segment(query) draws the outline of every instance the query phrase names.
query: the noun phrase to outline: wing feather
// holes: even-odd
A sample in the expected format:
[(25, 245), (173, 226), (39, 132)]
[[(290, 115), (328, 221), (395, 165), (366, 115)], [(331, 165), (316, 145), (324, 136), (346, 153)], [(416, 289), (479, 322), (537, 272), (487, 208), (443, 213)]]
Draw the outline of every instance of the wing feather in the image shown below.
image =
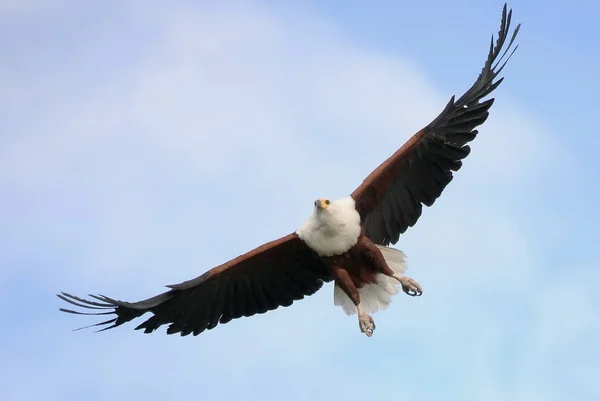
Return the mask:
[(102, 329), (104, 330), (116, 327), (150, 312), (152, 316), (134, 328), (149, 333), (168, 323), (167, 334), (179, 333), (183, 336), (191, 334), (196, 335), (238, 318), (245, 317), (292, 305), (294, 301), (300, 300), (313, 294), (321, 288), (324, 282), (333, 280), (321, 260), (293, 233), (266, 244), (210, 270), (199, 277), (174, 285), (169, 285), (169, 290), (152, 298), (134, 303), (125, 302), (102, 296), (89, 295), (96, 301), (81, 298), (65, 293), (58, 294), (59, 298), (77, 307), (92, 310), (88, 312), (60, 309), (67, 313), (87, 315), (101, 315), (113, 314), (117, 317), (92, 326), (110, 325)]
[(448, 184), (452, 181), (453, 173), (458, 171), (462, 166), (462, 161), (470, 154), (470, 148), (467, 144), (475, 139), (478, 133), (476, 128), (486, 121), (494, 99), (482, 100), (499, 86), (504, 78), (495, 79), (519, 46), (510, 51), (521, 25), (515, 28), (506, 48), (502, 51), (509, 34), (512, 17), (512, 10), (507, 12), (507, 5), (504, 4), (498, 38), (495, 45), (493, 35), (490, 45), (490, 49), (485, 64), (475, 83), (457, 101), (453, 95), (440, 114), (428, 125), (414, 135), (397, 151), (369, 175), (351, 195), (354, 199), (363, 222), (366, 235), (375, 243), (381, 245), (395, 244), (401, 234), (416, 223), (421, 215), (423, 206), (432, 206)]

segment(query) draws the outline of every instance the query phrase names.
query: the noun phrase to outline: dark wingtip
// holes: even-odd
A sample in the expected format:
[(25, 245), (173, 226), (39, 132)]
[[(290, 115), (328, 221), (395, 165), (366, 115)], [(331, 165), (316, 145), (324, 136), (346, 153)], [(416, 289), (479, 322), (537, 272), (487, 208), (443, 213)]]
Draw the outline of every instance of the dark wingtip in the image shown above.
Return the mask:
[[(92, 316), (103, 315), (117, 314), (116, 309), (117, 306), (106, 301), (110, 300), (107, 297), (101, 298), (89, 294), (90, 297), (103, 301), (102, 303), (81, 298), (65, 292), (61, 292), (55, 295), (60, 299), (68, 303), (80, 308), (95, 310), (91, 312), (85, 312), (63, 308), (59, 308), (59, 311), (66, 313), (80, 315), (94, 315)], [(118, 316), (117, 317), (98, 323), (73, 329), (73, 331), (77, 331), (93, 327), (101, 326), (117, 322)], [(108, 328), (116, 326), (114, 324)], [(96, 332), (105, 330), (104, 329), (96, 331)]]
[(119, 301), (101, 294), (97, 295), (92, 294), (88, 294), (89, 300), (64, 292), (56, 294), (58, 298), (85, 311), (81, 311), (63, 308), (59, 308), (59, 311), (71, 314), (82, 315), (117, 315), (114, 318), (94, 324), (78, 328), (73, 331), (81, 330), (86, 328), (109, 325), (94, 332), (101, 332), (119, 326), (140, 316), (147, 312), (151, 306), (165, 298), (164, 293), (157, 297), (152, 298), (150, 303), (140, 303), (132, 304), (127, 302)]
[[(476, 103), (482, 98), (490, 94), (502, 82), (502, 78), (495, 82), (494, 81), (506, 65), (519, 46), (512, 47), (521, 27), (520, 22), (514, 29), (507, 46), (504, 46), (509, 35), (512, 18), (512, 9), (508, 10), (507, 3), (504, 3), (500, 27), (496, 41), (494, 44), (494, 35), (492, 35), (488, 56), (479, 77), (473, 85), (464, 95), (460, 97), (456, 103), (459, 105)], [(508, 58), (504, 58), (508, 53)]]

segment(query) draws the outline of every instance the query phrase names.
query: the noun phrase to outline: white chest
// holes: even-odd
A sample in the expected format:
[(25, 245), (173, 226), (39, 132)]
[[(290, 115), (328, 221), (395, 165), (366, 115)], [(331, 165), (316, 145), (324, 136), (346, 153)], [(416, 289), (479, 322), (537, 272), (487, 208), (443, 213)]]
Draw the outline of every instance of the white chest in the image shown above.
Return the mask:
[(347, 251), (356, 244), (361, 231), (360, 222), (360, 217), (355, 208), (354, 200), (349, 197), (332, 202), (326, 210), (315, 211), (296, 232), (299, 236), (309, 247), (322, 256), (330, 256), (342, 254)]

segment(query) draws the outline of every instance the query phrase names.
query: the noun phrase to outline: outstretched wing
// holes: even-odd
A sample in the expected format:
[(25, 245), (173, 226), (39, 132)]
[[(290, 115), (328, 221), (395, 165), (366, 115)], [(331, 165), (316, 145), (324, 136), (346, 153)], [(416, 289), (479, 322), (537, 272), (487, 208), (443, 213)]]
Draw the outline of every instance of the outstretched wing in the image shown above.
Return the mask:
[(381, 245), (395, 244), (401, 234), (416, 223), (422, 212), (422, 205), (431, 206), (453, 178), (453, 173), (461, 169), (462, 161), (470, 154), (470, 148), (467, 144), (475, 138), (478, 132), (475, 128), (485, 122), (494, 99), (479, 101), (498, 87), (503, 78), (494, 81), (518, 46), (509, 55), (504, 62), (500, 64), (510, 49), (520, 28), (520, 24), (516, 27), (504, 52), (500, 55), (508, 37), (512, 14), (512, 9), (507, 13), (506, 3), (503, 9), (501, 25), (495, 47), (493, 35), (487, 60), (477, 80), (467, 92), (457, 100), (453, 96), (440, 115), (429, 124), (410, 138), (403, 146), (371, 173), (351, 195), (354, 199), (364, 225), (366, 235), (374, 242)]
[(74, 305), (94, 311), (90, 312), (81, 312), (65, 309), (60, 310), (69, 313), (93, 315), (106, 315), (113, 314), (117, 317), (92, 325), (97, 326), (111, 325), (100, 331), (115, 327), (141, 316), (147, 312), (154, 314), (135, 329), (144, 329), (145, 333), (151, 333), (161, 325), (170, 324), (167, 330), (168, 335), (180, 332), (182, 336), (192, 333), (196, 335), (237, 318), (263, 313), (277, 308), (290, 306), (293, 302), (313, 294), (321, 288), (324, 282), (332, 280), (325, 265), (312, 252), (296, 234), (292, 233), (277, 240), (265, 244), (249, 252), (212, 269), (197, 278), (179, 284), (167, 286), (170, 290), (151, 298), (135, 303), (124, 302), (107, 297), (89, 295), (97, 301), (83, 299), (66, 293), (58, 294), (59, 298)]

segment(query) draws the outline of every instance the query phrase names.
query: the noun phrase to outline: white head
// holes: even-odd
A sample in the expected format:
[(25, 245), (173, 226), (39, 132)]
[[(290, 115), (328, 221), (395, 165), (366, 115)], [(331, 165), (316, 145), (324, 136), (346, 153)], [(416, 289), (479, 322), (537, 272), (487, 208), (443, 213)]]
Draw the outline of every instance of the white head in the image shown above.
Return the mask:
[(333, 201), (325, 198), (321, 198), (314, 201), (314, 212), (297, 232), (301, 239), (305, 241), (307, 245), (322, 255), (329, 255), (340, 254), (346, 251), (355, 244), (361, 231), (360, 222), (360, 217), (355, 208), (355, 202), (350, 196)]

